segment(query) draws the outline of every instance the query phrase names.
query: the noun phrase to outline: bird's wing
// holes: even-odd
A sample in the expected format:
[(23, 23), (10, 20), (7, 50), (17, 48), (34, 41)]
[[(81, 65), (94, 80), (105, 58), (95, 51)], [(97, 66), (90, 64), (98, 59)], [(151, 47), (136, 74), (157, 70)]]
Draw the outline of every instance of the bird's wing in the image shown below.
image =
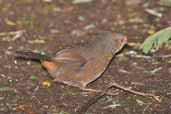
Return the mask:
[(77, 62), (83, 64), (87, 63), (86, 62), (86, 59), (75, 49), (64, 49), (56, 53), (56, 55), (54, 59), (56, 62), (62, 62), (67, 63), (70, 62), (68, 63), (73, 62)]

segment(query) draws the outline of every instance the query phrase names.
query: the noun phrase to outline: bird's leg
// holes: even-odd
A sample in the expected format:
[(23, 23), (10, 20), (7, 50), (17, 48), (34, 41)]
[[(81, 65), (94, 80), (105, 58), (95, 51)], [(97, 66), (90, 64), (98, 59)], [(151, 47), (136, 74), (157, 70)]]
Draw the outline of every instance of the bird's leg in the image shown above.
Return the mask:
[(67, 81), (62, 81), (55, 79), (54, 78), (53, 82), (62, 83), (67, 85), (70, 86), (78, 88), (83, 91), (88, 92), (93, 92), (97, 93), (98, 92), (102, 92), (102, 90), (98, 90), (89, 88), (85, 88), (87, 87), (81, 85), (81, 84), (76, 83)]
[(79, 86), (80, 90), (87, 92), (94, 93), (99, 93), (109, 95), (114, 96), (118, 95), (118, 92), (108, 92), (108, 90), (112, 87), (109, 87), (104, 90), (99, 90), (90, 88), (82, 87), (80, 88)]
[(109, 95), (114, 96), (118, 95), (118, 93), (112, 92), (106, 92), (106, 90), (108, 90), (112, 87), (108, 87), (108, 88), (104, 90), (100, 90), (96, 89), (88, 88), (87, 87), (77, 83), (67, 81), (63, 81), (56, 79), (54, 79), (53, 82), (62, 83), (67, 85), (70, 86), (78, 88), (83, 91), (85, 92), (96, 93), (103, 93), (105, 90), (105, 94)]
[(90, 89), (92, 88), (81, 87), (80, 89), (83, 91), (89, 92), (93, 92), (97, 93), (98, 92), (102, 92), (102, 90)]

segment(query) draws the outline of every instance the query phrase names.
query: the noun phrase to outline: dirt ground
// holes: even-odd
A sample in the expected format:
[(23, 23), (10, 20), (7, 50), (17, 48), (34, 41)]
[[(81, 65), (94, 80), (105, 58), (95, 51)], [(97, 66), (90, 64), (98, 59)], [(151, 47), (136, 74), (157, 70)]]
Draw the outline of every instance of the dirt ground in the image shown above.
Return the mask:
[[(83, 92), (76, 88), (57, 83), (53, 83), (51, 78), (47, 72), (38, 62), (18, 60), (13, 56), (13, 52), (19, 50), (29, 50), (42, 52), (54, 55), (57, 51), (67, 47), (71, 47), (81, 43), (86, 43), (90, 38), (87, 33), (88, 31), (95, 32), (99, 30), (115, 31), (127, 35), (129, 42), (142, 43), (146, 37), (156, 31), (169, 26), (171, 16), (170, 12), (171, 8), (158, 5), (156, 0), (93, 0), (89, 2), (77, 4), (70, 0), (0, 0), (0, 114), (77, 114), (77, 112), (81, 107), (93, 95), (88, 93)], [(159, 52), (149, 55), (145, 55), (139, 50), (135, 50), (126, 46), (123, 51), (113, 60), (103, 75), (97, 80), (89, 85), (90, 88), (102, 89), (106, 88), (110, 82), (115, 81), (122, 85), (142, 92), (153, 93), (157, 95), (162, 99), (161, 102), (156, 102), (155, 100), (134, 95), (118, 90), (118, 96), (105, 96), (89, 108), (86, 114), (171, 114), (171, 75), (171, 61), (168, 55), (170, 50), (160, 50)], [(156, 10), (161, 16), (148, 13), (147, 9)], [(118, 89), (114, 89), (111, 91), (115, 91)]]

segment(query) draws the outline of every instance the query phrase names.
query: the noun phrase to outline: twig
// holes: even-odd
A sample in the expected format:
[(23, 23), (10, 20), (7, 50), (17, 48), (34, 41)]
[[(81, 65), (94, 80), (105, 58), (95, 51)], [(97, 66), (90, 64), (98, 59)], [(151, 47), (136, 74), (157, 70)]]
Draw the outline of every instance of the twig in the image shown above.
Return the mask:
[(155, 94), (141, 92), (133, 90), (129, 88), (123, 86), (115, 82), (114, 81), (111, 85), (111, 87), (114, 87), (120, 89), (124, 91), (129, 92), (133, 94), (145, 97), (151, 97), (156, 100), (156, 101), (161, 102), (161, 98), (160, 100), (159, 96), (153, 95)]
[[(153, 95), (155, 94), (141, 92), (133, 90), (130, 88), (125, 87), (121, 85), (116, 82), (113, 82), (109, 85), (112, 85), (108, 88), (114, 87), (124, 91), (129, 92), (133, 94), (145, 97), (149, 97), (152, 98), (158, 102), (161, 102), (161, 98), (160, 100), (159, 96)], [(109, 69), (109, 71), (110, 71), (110, 70)]]
[[(102, 90), (99, 90), (97, 94), (91, 98), (81, 107), (80, 110), (77, 111), (77, 114), (85, 114), (86, 111), (88, 110), (89, 107), (91, 107), (93, 104), (95, 104), (98, 100), (101, 99), (103, 96), (105, 96), (107, 93), (108, 95), (112, 95), (111, 93), (108, 92), (108, 89), (110, 89), (111, 88), (111, 86), (106, 89), (102, 92)], [(99, 94), (100, 91), (101, 91), (101, 93)], [(96, 92), (97, 92), (97, 91)], [(113, 94), (114, 95), (114, 94)], [(116, 94), (115, 95), (116, 95)]]
[(166, 55), (156, 56), (154, 57), (156, 58), (163, 58), (161, 59), (170, 58), (171, 56), (171, 54)]
[[(88, 102), (87, 102), (80, 108), (81, 109), (76, 112), (79, 114), (85, 114), (85, 113), (88, 109), (90, 107), (94, 104), (100, 99), (104, 96), (107, 95), (117, 95), (109, 92), (108, 91), (109, 89), (113, 87), (117, 88), (124, 91), (137, 95), (145, 97), (151, 97), (157, 101), (157, 102), (161, 102), (161, 99), (159, 99), (159, 96), (153, 95), (155, 94), (141, 92), (133, 90), (132, 90), (129, 88), (123, 86), (115, 82), (113, 82), (107, 89), (103, 90), (95, 90), (93, 91), (90, 89), (91, 92), (97, 92), (97, 93), (96, 95), (88, 100)], [(88, 89), (84, 89), (88, 91), (90, 90)], [(97, 94), (99, 93), (100, 91), (100, 94)]]

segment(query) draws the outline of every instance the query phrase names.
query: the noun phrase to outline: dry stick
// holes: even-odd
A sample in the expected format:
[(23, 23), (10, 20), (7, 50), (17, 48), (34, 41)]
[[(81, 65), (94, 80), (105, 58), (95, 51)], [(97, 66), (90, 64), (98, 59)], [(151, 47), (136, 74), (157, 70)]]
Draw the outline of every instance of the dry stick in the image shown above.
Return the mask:
[(153, 95), (155, 94), (141, 92), (133, 90), (129, 88), (123, 86), (115, 82), (114, 81), (111, 85), (111, 87), (115, 87), (124, 91), (129, 92), (133, 94), (145, 97), (151, 97), (156, 100), (156, 101), (161, 102), (161, 98), (160, 100), (159, 96)]
[[(111, 86), (115, 87), (122, 90), (129, 92), (136, 95), (147, 97), (151, 97), (155, 99), (156, 101), (161, 102), (161, 99), (158, 98), (160, 97), (153, 94), (140, 92), (133, 90), (129, 89), (131, 88), (127, 88), (123, 86), (122, 86), (119, 84), (115, 82), (114, 83), (113, 82)], [(130, 42), (126, 44), (128, 45), (126, 46), (128, 46), (136, 50), (139, 50), (140, 49), (140, 45), (142, 44), (139, 43)]]
[(77, 114), (85, 114), (85, 113), (88, 109), (90, 107), (94, 104), (107, 93), (103, 92), (99, 95), (96, 95), (90, 99), (89, 98), (88, 102), (87, 102), (80, 108), (81, 109), (77, 111)]
[(113, 87), (120, 89), (124, 91), (129, 92), (133, 94), (145, 97), (151, 97), (156, 100), (156, 101), (161, 102), (161, 99), (158, 98), (160, 97), (153, 94), (140, 92), (138, 91), (132, 90), (129, 88), (123, 86), (115, 82), (113, 82), (108, 88), (103, 91), (101, 90), (97, 91), (99, 90), (96, 91), (97, 93), (101, 92), (100, 94), (96, 95), (90, 99), (89, 98), (88, 102), (83, 105), (80, 109), (80, 110), (77, 111), (78, 114), (84, 114), (88, 109), (90, 107), (94, 104), (105, 95), (115, 95), (117, 94), (113, 94), (107, 91), (109, 90), (109, 89)]
[[(107, 90), (113, 87), (117, 88), (124, 91), (137, 95), (145, 97), (151, 97), (156, 100), (156, 101), (161, 102), (161, 99), (159, 99), (159, 96), (153, 95), (155, 94), (141, 92), (133, 90), (127, 87), (125, 87), (121, 85), (116, 82), (112, 82), (110, 86), (105, 90)], [(105, 91), (103, 90), (99, 90), (89, 89), (85, 88), (87, 89), (81, 89), (84, 91), (93, 92), (100, 93), (98, 92), (102, 93)], [(106, 91), (105, 94), (113, 96), (117, 95), (116, 94), (109, 92)]]
[[(77, 111), (77, 114), (85, 114), (85, 112), (88, 110), (89, 107), (91, 107), (92, 105), (95, 104), (98, 100), (101, 99), (102, 97), (105, 96), (107, 93), (108, 95), (112, 95), (111, 93), (107, 92), (109, 88), (110, 90), (111, 86), (106, 89), (104, 91), (96, 91), (98, 93), (96, 95), (89, 99), (88, 102), (85, 103), (85, 104), (83, 104), (83, 106), (80, 108), (80, 110)], [(99, 92), (101, 92), (100, 94), (98, 94)], [(95, 92), (95, 91), (94, 92)], [(114, 95), (114, 94), (113, 94)], [(116, 94), (115, 95), (116, 95)]]

